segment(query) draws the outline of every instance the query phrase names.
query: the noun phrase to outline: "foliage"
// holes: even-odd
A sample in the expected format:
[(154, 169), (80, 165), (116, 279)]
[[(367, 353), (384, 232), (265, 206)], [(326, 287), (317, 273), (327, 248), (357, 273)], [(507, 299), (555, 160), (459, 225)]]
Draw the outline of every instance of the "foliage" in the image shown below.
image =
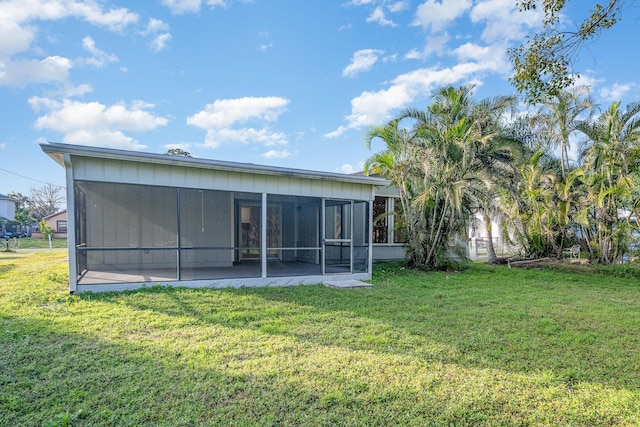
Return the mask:
[(52, 238), (54, 234), (54, 231), (52, 227), (50, 227), (44, 219), (43, 219), (38, 222), (38, 224), (39, 228), (42, 234), (42, 238), (48, 241), (50, 237)]
[(348, 425), (352, 426), (439, 425), (638, 425), (640, 421), (640, 365), (637, 326), (640, 322), (638, 280), (606, 275), (472, 265), (463, 272), (421, 273), (393, 264), (376, 265), (372, 289), (344, 290), (313, 286), (216, 290), (154, 287), (133, 292), (68, 295), (65, 254), (47, 252), (32, 254), (0, 254), (0, 425), (175, 426), (210, 425)]
[(462, 260), (466, 259), (466, 230), (472, 213), (488, 205), (492, 197), (492, 188), (499, 169), (506, 170), (513, 155), (512, 148), (499, 138), (498, 123), (503, 114), (513, 105), (515, 99), (508, 97), (499, 97), (475, 103), (472, 98), (472, 86), (464, 86), (457, 89), (450, 87), (442, 88), (434, 95), (432, 104), (423, 111), (411, 109), (405, 111), (385, 125), (371, 129), (367, 137), (369, 145), (373, 139), (380, 139), (386, 144), (386, 149), (370, 157), (365, 165), (366, 172), (380, 175), (389, 179), (398, 187), (405, 220), (411, 266), (429, 269), (446, 267), (455, 259)]
[(536, 103), (550, 98), (570, 87), (578, 76), (572, 68), (572, 61), (586, 42), (596, 39), (604, 31), (614, 26), (619, 18), (625, 0), (609, 0), (605, 6), (596, 3), (587, 16), (574, 31), (566, 31), (562, 26), (562, 12), (568, 0), (515, 0), (521, 12), (541, 7), (544, 13), (543, 29), (525, 41), (521, 46), (508, 50), (513, 65), (514, 75), (511, 80), (517, 90), (525, 95), (526, 101)]
[(187, 151), (183, 150), (179, 148), (172, 148), (167, 150), (166, 155), (182, 157), (192, 157), (190, 153)]
[(27, 203), (31, 216), (34, 220), (39, 221), (43, 218), (58, 212), (65, 199), (62, 192), (63, 188), (49, 183), (38, 188), (32, 187), (30, 191), (30, 195)]
[[(584, 87), (561, 91), (557, 96), (542, 104), (536, 115), (527, 118), (532, 127), (527, 132), (520, 121), (509, 133), (516, 138), (523, 136), (530, 140), (541, 141), (540, 136), (530, 137), (537, 132), (546, 143), (539, 144), (534, 154), (520, 166), (520, 173), (515, 181), (515, 191), (502, 193), (502, 203), (508, 220), (503, 225), (502, 234), (523, 246), (527, 255), (540, 257), (549, 256), (560, 257), (564, 248), (578, 243), (594, 263), (611, 264), (631, 260), (637, 247), (640, 224), (638, 217), (640, 202), (640, 104), (630, 105), (627, 111), (621, 111), (619, 103), (615, 103), (594, 120), (590, 119), (592, 104)], [(569, 164), (566, 150), (570, 133), (576, 133), (585, 141), (577, 164)], [(557, 161), (547, 153), (557, 147), (561, 148), (561, 160)]]
[(20, 246), (21, 242), (16, 238), (10, 238), (5, 239), (0, 239), (0, 247), (3, 252), (15, 252)]
[(533, 126), (540, 125), (540, 130), (546, 138), (545, 147), (554, 149), (560, 147), (562, 178), (565, 178), (567, 172), (570, 168), (568, 151), (570, 147), (570, 137), (582, 124), (590, 119), (595, 107), (587, 86), (578, 86), (558, 91), (557, 93), (541, 102), (539, 111), (531, 119)]
[[(616, 102), (592, 123), (585, 123), (577, 128), (586, 135), (589, 141), (582, 153), (583, 164), (580, 170), (583, 184), (582, 190), (585, 201), (578, 215), (578, 220), (592, 259), (605, 264), (609, 264), (620, 261), (624, 255), (628, 255), (634, 236), (639, 230), (637, 221), (638, 205), (638, 176), (640, 172), (640, 104), (631, 104), (626, 111), (620, 111), (620, 104)], [(635, 215), (636, 221), (630, 220)]]

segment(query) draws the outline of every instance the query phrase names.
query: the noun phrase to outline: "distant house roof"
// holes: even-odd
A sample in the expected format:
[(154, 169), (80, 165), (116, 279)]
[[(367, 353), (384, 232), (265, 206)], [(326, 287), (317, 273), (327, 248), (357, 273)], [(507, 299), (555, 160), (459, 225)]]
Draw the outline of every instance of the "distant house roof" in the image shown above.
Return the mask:
[(51, 214), (43, 218), (45, 220), (47, 220), (56, 216), (58, 216), (66, 213), (68, 211), (65, 209), (63, 210), (62, 210), (53, 214)]
[(194, 168), (266, 175), (289, 176), (301, 178), (315, 179), (373, 185), (385, 186), (389, 184), (387, 180), (382, 178), (298, 169), (261, 165), (250, 163), (242, 163), (199, 158), (185, 157), (162, 154), (137, 152), (133, 151), (84, 146), (49, 142), (41, 145), (41, 149), (59, 164), (65, 166), (64, 155), (91, 157), (127, 161), (178, 166)]
[(14, 200), (9, 197), (5, 195), (1, 194), (0, 195), (0, 200), (12, 200), (12, 201)]

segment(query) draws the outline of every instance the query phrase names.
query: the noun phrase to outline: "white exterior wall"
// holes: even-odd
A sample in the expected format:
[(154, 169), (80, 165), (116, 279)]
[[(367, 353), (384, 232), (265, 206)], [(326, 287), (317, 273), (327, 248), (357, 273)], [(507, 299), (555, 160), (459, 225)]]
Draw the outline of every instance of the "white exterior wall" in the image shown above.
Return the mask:
[(72, 157), (74, 176), (74, 180), (121, 183), (230, 191), (277, 194), (359, 200), (373, 200), (371, 185), (320, 179), (314, 179), (283, 175), (270, 175), (234, 172), (192, 167), (187, 167), (96, 158), (80, 157)]
[(13, 200), (7, 199), (0, 199), (0, 217), (3, 217), (9, 220), (15, 220), (15, 203)]

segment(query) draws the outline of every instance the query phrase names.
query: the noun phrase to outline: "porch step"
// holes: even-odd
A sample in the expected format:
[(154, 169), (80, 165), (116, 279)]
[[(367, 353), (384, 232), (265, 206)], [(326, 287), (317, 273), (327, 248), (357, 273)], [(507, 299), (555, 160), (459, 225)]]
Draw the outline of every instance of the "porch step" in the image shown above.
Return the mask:
[(337, 288), (346, 288), (344, 289), (353, 288), (372, 288), (373, 286), (372, 284), (364, 282), (357, 280), (334, 280), (332, 281), (324, 281), (323, 284), (328, 287)]

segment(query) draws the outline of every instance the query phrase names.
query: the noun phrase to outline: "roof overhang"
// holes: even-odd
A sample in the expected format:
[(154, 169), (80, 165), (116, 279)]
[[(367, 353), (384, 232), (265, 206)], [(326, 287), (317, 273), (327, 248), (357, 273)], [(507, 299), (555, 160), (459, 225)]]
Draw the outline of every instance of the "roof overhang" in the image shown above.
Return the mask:
[(94, 147), (50, 142), (40, 144), (42, 150), (60, 165), (65, 166), (64, 155), (99, 158), (135, 162), (168, 165), (181, 167), (246, 173), (275, 176), (288, 176), (307, 179), (314, 179), (380, 186), (387, 186), (391, 183), (384, 178), (317, 171), (279, 167), (247, 163), (232, 162), (209, 159), (172, 156), (164, 154), (150, 153)]

